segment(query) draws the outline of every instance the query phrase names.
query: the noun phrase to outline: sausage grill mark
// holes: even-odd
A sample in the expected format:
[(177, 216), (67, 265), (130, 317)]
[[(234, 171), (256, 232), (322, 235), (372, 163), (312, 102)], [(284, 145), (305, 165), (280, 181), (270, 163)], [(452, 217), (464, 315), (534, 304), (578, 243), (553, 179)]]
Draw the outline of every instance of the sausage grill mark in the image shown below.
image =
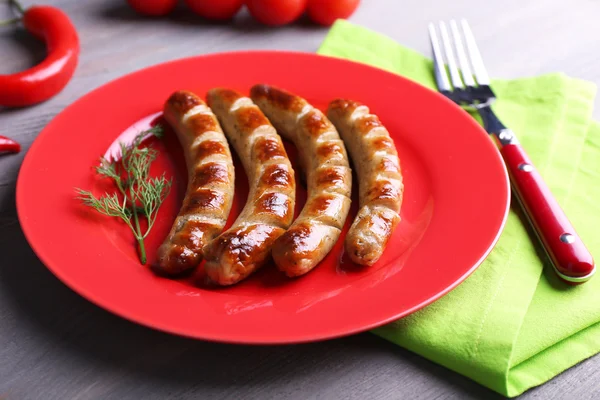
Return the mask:
[(232, 205), (234, 178), (235, 173), (228, 144), (215, 115), (196, 94), (186, 91), (177, 91), (171, 95), (164, 105), (163, 114), (168, 123), (172, 126), (185, 153), (188, 172), (188, 182), (186, 194), (182, 205), (169, 233), (158, 250), (158, 259), (152, 268), (159, 273), (169, 275), (176, 275), (194, 268), (202, 261), (204, 244), (221, 232), (225, 225)]
[(341, 234), (341, 228), (349, 211), (352, 179), (348, 160), (343, 143), (333, 125), (324, 114), (309, 104), (305, 99), (283, 90), (263, 84), (251, 87), (251, 97), (273, 124), (281, 135), (294, 143), (298, 150), (300, 164), (305, 173), (308, 186), (308, 197), (305, 205), (294, 223), (274, 244), (272, 254), (277, 267), (289, 276), (298, 276), (308, 272), (318, 265), (329, 252)]
[(357, 171), (360, 192), (359, 211), (346, 236), (345, 245), (346, 250), (353, 262), (363, 265), (372, 265), (379, 260), (388, 241), (400, 220), (400, 212), (403, 196), (403, 187), (400, 163), (394, 143), (379, 118), (365, 106), (352, 100), (336, 99), (330, 103), (327, 114), (344, 140)]
[(206, 245), (203, 251), (206, 259), (205, 271), (212, 280), (222, 285), (232, 285), (244, 279), (268, 261), (274, 241), (285, 232), (292, 222), (295, 202), (295, 184), (294, 173), (281, 139), (268, 119), (250, 99), (226, 89), (214, 89), (208, 92), (208, 103), (219, 119), (225, 133), (244, 165), (249, 182), (249, 194), (245, 207), (231, 227)]

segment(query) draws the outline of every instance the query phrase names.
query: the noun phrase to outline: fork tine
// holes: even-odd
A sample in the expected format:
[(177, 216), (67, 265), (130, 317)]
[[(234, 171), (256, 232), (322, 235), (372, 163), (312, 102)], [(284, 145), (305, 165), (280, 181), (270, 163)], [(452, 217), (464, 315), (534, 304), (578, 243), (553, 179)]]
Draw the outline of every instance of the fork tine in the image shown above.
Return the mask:
[(433, 62), (435, 79), (439, 90), (443, 92), (444, 91), (450, 92), (452, 89), (446, 73), (437, 35), (435, 29), (434, 24), (430, 23), (428, 27), (433, 56)]
[(471, 62), (476, 80), (479, 85), (490, 85), (490, 80), (485, 67), (480, 53), (469, 25), (465, 19), (461, 19), (461, 25), (465, 39), (467, 50)]
[(455, 45), (457, 54), (458, 62), (461, 70), (461, 74), (464, 82), (466, 86), (470, 87), (474, 87), (475, 83), (473, 79), (471, 68), (465, 53), (462, 40), (455, 20), (450, 20), (450, 27)]
[(439, 26), (442, 38), (442, 41), (445, 53), (451, 80), (452, 84), (455, 88), (464, 88), (464, 85), (462, 81), (455, 61), (454, 54), (448, 33), (446, 27), (446, 25), (443, 21), (439, 23)]

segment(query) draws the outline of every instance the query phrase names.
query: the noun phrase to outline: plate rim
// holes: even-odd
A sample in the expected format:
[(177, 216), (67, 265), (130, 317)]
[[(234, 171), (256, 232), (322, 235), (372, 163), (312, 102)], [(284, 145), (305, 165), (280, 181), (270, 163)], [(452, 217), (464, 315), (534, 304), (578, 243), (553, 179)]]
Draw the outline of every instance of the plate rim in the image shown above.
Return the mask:
[[(228, 337), (216, 337), (209, 335), (188, 334), (176, 329), (170, 329), (140, 317), (136, 318), (130, 315), (131, 313), (114, 304), (108, 306), (85, 288), (72, 281), (49, 262), (32, 239), (30, 228), (26, 228), (27, 224), (22, 208), (24, 202), (19, 200), (23, 195), (23, 172), (34, 157), (43, 139), (50, 131), (56, 120), (77, 104), (84, 101), (109, 85), (117, 84), (139, 74), (169, 65), (195, 60), (224, 56), (274, 54), (320, 58), (332, 58), (343, 63), (357, 64), (364, 68), (375, 70), (379, 73), (388, 75), (401, 80), (406, 84), (419, 87), (419, 90), (427, 90), (441, 101), (445, 102), (457, 112), (466, 112), (462, 108), (440, 93), (420, 83), (403, 76), (369, 64), (340, 57), (303, 51), (258, 49), (260, 50), (239, 50), (218, 52), (182, 57), (153, 64), (131, 71), (96, 87), (73, 100), (50, 120), (36, 136), (24, 157), (17, 176), (15, 198), (17, 217), (22, 231), (31, 249), (46, 269), (68, 288), (91, 303), (112, 314), (141, 326), (181, 337), (218, 343), (246, 345), (280, 345), (309, 343), (340, 338), (373, 330), (405, 317), (437, 301), (453, 290), (477, 270), (496, 246), (505, 228), (509, 216), (511, 201), (511, 190), (509, 176), (506, 166), (499, 152), (490, 140), (490, 146), (495, 149), (494, 155), (501, 166), (506, 195), (501, 221), (494, 237), (476, 262), (463, 274), (450, 285), (416, 305), (370, 324), (362, 324), (358, 327), (344, 329), (335, 334), (325, 333), (318, 335), (312, 334), (303, 339), (293, 338), (273, 339), (268, 336), (248, 340), (232, 339)], [(484, 136), (489, 134), (471, 117), (471, 124), (481, 131)]]

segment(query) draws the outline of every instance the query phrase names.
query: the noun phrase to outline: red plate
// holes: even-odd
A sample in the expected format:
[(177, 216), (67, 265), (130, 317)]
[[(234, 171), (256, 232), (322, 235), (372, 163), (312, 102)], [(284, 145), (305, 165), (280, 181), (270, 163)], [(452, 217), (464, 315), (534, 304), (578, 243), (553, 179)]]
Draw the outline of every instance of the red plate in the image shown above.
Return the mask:
[[(365, 65), (311, 54), (279, 52), (241, 52), (196, 57), (163, 64), (128, 75), (96, 90), (69, 106), (44, 129), (28, 152), (21, 169), (17, 189), (18, 215), (27, 239), (44, 264), (69, 287), (96, 304), (127, 319), (157, 329), (194, 338), (237, 343), (296, 343), (337, 337), (371, 329), (414, 312), (448, 292), (473, 272), (496, 243), (507, 216), (510, 192), (506, 170), (491, 140), (470, 116), (441, 95), (401, 77)], [(368, 104), (388, 128), (398, 147), (405, 181), (402, 220), (381, 260), (371, 268), (353, 268), (343, 255), (343, 234), (335, 248), (316, 270), (299, 279), (287, 279), (270, 264), (237, 286), (217, 290), (203, 287), (195, 275), (178, 281), (157, 277), (138, 261), (131, 233), (118, 221), (101, 216), (76, 202), (74, 187), (88, 188), (98, 193), (105, 189), (91, 170), (115, 139), (134, 124), (160, 112), (164, 102), (173, 91), (186, 88), (203, 96), (211, 88), (222, 85), (247, 93), (251, 86), (260, 82), (276, 85), (301, 95), (321, 109), (335, 97), (348, 97)], [(169, 229), (179, 207), (187, 181), (181, 149), (173, 135), (153, 144), (162, 152), (152, 171), (174, 177), (174, 187), (147, 242), (150, 259)], [(247, 183), (238, 162), (235, 203), (230, 222), (236, 217), (246, 199)], [(299, 182), (297, 211), (303, 206), (305, 191)], [(346, 227), (356, 214), (356, 199)], [(288, 146), (292, 160), (295, 151)]]

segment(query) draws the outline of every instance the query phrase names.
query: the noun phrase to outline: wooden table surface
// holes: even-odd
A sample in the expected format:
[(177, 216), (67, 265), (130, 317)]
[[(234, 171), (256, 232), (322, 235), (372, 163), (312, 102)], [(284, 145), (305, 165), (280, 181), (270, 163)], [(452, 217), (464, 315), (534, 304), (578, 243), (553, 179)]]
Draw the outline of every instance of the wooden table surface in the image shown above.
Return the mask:
[[(138, 17), (125, 6), (125, 0), (44, 0), (67, 11), (80, 31), (83, 51), (75, 78), (61, 94), (40, 106), (16, 110), (0, 109), (0, 131), (20, 141), (24, 147), (22, 154), (0, 157), (0, 398), (15, 399), (272, 399), (442, 399), (498, 398), (496, 394), (459, 375), (367, 333), (334, 341), (296, 346), (252, 347), (207, 343), (171, 336), (130, 323), (89, 303), (58, 281), (38, 260), (24, 238), (15, 215), (15, 181), (23, 157), (35, 137), (54, 116), (85, 93), (124, 74), (160, 62), (193, 55), (237, 49), (283, 49), (315, 52), (328, 30), (301, 24), (273, 30), (256, 24), (244, 13), (231, 26), (206, 24), (181, 10), (170, 18), (151, 21)], [(381, 32), (428, 55), (427, 21), (465, 17), (470, 19), (492, 77), (510, 78), (559, 71), (600, 84), (600, 53), (598, 49), (600, 2), (589, 0), (512, 0), (506, 1), (366, 0), (351, 20)], [(564, 399), (600, 398), (600, 357), (596, 356), (574, 367), (545, 385), (527, 392), (522, 398)], [(3, 27), (0, 33), (0, 74), (16, 72), (43, 59), (45, 47), (22, 31)], [(0, 2), (0, 19), (9, 15), (6, 6)]]

